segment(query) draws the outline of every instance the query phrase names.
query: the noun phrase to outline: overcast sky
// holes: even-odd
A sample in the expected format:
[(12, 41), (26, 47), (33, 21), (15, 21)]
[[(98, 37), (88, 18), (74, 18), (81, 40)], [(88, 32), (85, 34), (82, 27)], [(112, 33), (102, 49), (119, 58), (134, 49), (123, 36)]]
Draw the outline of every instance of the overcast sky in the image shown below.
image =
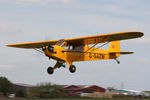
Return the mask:
[[(150, 45), (150, 11), (150, 0), (0, 0), (0, 66), (0, 76), (5, 76), (11, 81), (15, 83), (23, 83), (30, 84), (34, 85), (40, 82), (51, 82), (57, 84), (62, 84), (93, 85), (95, 84), (103, 87), (114, 86), (121, 89), (121, 83), (127, 89), (146, 90), (150, 90), (150, 65), (150, 54), (149, 52), (150, 48), (149, 43)], [(79, 62), (73, 64), (77, 66), (77, 71), (73, 74), (69, 72), (68, 68), (64, 68), (56, 69), (53, 75), (48, 75), (46, 71), (48, 66), (53, 66), (57, 61), (50, 60), (42, 54), (38, 53), (37, 51), (31, 50), (22, 49), (14, 48), (10, 48), (5, 46), (6, 44), (26, 42), (30, 42), (39, 41), (60, 39), (78, 37), (94, 35), (110, 33), (118, 32), (122, 32), (125, 31), (139, 31), (144, 32), (144, 37), (137, 39), (121, 41), (121, 47), (122, 51), (132, 51), (136, 53), (129, 55), (121, 56), (119, 59), (121, 63), (119, 65), (113, 60), (97, 61)]]

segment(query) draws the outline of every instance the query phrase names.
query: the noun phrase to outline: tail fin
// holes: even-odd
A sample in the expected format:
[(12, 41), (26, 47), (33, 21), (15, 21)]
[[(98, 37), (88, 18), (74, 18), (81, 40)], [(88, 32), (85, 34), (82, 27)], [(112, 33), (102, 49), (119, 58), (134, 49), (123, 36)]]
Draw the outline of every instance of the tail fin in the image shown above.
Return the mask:
[(121, 52), (120, 43), (119, 41), (112, 41), (108, 49), (109, 54), (110, 54), (114, 55), (114, 53), (116, 57), (119, 57), (121, 53), (122, 54), (133, 54), (135, 52)]
[(108, 49), (109, 52), (121, 52), (120, 46), (120, 42), (118, 41), (112, 41)]
[(120, 55), (121, 50), (120, 47), (120, 41), (112, 41), (108, 49), (109, 53), (112, 54), (110, 53), (115, 54), (116, 57), (119, 57)]

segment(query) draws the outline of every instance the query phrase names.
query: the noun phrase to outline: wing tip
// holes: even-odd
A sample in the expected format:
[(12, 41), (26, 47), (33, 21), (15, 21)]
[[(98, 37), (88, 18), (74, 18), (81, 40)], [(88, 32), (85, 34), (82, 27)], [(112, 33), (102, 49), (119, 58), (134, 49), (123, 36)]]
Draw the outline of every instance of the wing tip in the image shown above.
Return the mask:
[(15, 47), (17, 45), (15, 44), (8, 44), (5, 46), (10, 47)]
[(12, 46), (9, 44), (5, 46), (10, 47)]
[(128, 31), (124, 33), (129, 33), (130, 35), (130, 33), (134, 35), (134, 37), (135, 35), (137, 39), (138, 38), (144, 36), (144, 33), (139, 31)]
[(144, 36), (144, 33), (142, 32), (137, 32), (138, 36), (140, 37)]

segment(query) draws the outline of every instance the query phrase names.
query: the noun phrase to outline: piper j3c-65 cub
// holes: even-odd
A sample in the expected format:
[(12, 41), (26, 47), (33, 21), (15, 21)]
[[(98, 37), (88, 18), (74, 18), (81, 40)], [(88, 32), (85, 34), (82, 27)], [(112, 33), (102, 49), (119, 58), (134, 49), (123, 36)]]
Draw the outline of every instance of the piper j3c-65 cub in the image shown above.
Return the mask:
[[(53, 73), (56, 68), (61, 68), (59, 67), (64, 66), (65, 68), (65, 63), (67, 63), (69, 67), (70, 72), (73, 73), (77, 70), (76, 69), (75, 65), (71, 64), (74, 62), (83, 61), (102, 60), (112, 59), (116, 60), (119, 65), (120, 62), (116, 59), (122, 54), (131, 54), (134, 52), (122, 52), (120, 49), (120, 44), (119, 40), (124, 40), (129, 39), (142, 37), (144, 34), (141, 32), (121, 32), (117, 33), (113, 33), (100, 35), (84, 37), (68, 39), (54, 40), (50, 41), (32, 42), (28, 43), (10, 44), (6, 46), (11, 47), (13, 47), (29, 49), (34, 49), (45, 54), (48, 57), (53, 59), (57, 61), (57, 62), (54, 67), (48, 67), (47, 71), (49, 74), (53, 74)], [(109, 50), (99, 49), (102, 47), (110, 42), (110, 45), (108, 49)], [(97, 47), (95, 46), (99, 44), (101, 44), (99, 43), (104, 43)]]

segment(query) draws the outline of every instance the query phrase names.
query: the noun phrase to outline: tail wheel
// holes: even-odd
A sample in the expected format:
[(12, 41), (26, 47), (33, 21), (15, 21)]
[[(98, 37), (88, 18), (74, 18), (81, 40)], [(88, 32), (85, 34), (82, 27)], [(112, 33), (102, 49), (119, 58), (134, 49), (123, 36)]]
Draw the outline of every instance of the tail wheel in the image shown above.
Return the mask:
[(76, 71), (76, 67), (73, 65), (72, 64), (69, 68), (70, 72), (73, 73)]
[(52, 67), (48, 67), (47, 71), (49, 75), (50, 74), (53, 74), (54, 71)]

